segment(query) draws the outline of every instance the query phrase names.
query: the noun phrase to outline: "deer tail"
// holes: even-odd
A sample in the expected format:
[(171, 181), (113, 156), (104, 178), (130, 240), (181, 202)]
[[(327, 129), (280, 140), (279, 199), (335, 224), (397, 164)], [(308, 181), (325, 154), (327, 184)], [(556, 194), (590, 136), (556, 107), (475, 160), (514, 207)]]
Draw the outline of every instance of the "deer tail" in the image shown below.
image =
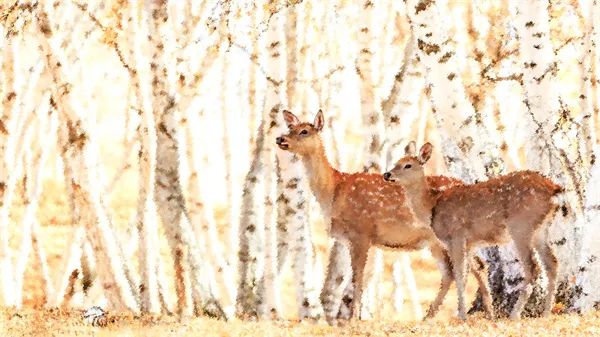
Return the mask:
[(555, 184), (554, 185), (552, 188), (552, 191), (554, 195), (560, 194), (564, 192), (565, 192), (565, 190), (562, 186)]

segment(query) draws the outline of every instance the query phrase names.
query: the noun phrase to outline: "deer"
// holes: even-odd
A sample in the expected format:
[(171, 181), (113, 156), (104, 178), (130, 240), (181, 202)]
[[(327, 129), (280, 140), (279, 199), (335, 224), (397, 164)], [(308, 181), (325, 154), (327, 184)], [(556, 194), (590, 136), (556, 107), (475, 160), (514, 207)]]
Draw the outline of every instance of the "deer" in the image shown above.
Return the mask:
[[(310, 188), (328, 221), (328, 234), (336, 240), (347, 245), (350, 251), (352, 273), (353, 295), (351, 306), (351, 318), (360, 320), (360, 306), (362, 291), (363, 274), (369, 248), (374, 245), (390, 249), (405, 250), (416, 250), (428, 246), (433, 256), (437, 261), (442, 275), (440, 290), (428, 310), (426, 319), (435, 315), (452, 281), (452, 275), (449, 256), (442, 243), (436, 239), (430, 226), (429, 215), (423, 209), (427, 207), (418, 203), (411, 203), (404, 188), (381, 179), (381, 174), (367, 173), (345, 173), (333, 168), (326, 155), (324, 145), (320, 135), (325, 123), (322, 110), (317, 113), (313, 123), (301, 122), (291, 111), (283, 110), (283, 116), (289, 132), (275, 139), (278, 147), (299, 157), (308, 176)], [(462, 181), (454, 178), (433, 176), (426, 178), (426, 184), (430, 185), (432, 196), (450, 186), (461, 185)], [(484, 272), (474, 267), (473, 272), (483, 285)], [(321, 295), (321, 301), (325, 303), (325, 288)], [(326, 317), (327, 321), (332, 324), (333, 317)], [(332, 274), (328, 269), (327, 278)]]
[[(556, 256), (547, 239), (547, 229), (559, 207), (554, 197), (563, 192), (563, 188), (541, 174), (530, 170), (517, 171), (469, 185), (465, 184), (453, 186), (436, 195), (429, 191), (424, 170), (424, 166), (431, 156), (433, 146), (429, 143), (423, 144), (417, 156), (415, 142), (410, 142), (405, 149), (405, 156), (396, 162), (393, 168), (384, 174), (384, 179), (403, 187), (409, 195), (420, 200), (431, 220), (431, 227), (437, 237), (447, 248), (449, 252), (458, 294), (458, 318), (466, 321), (464, 296), (469, 257), (475, 248), (508, 243), (511, 238), (515, 245), (524, 273), (524, 284), (510, 313), (510, 319), (519, 319), (527, 300), (532, 292), (537, 269), (534, 256), (536, 250), (548, 277), (548, 291), (545, 300), (543, 316), (549, 315), (554, 301), (558, 263)], [(487, 282), (481, 287), (484, 302), (492, 303)]]

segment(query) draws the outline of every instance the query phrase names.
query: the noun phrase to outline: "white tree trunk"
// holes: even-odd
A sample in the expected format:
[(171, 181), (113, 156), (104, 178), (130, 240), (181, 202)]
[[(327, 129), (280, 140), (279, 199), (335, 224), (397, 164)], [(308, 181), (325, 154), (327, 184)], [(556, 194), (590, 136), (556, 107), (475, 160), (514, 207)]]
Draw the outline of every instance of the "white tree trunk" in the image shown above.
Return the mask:
[(264, 194), (264, 167), (262, 162), (265, 143), (265, 129), (268, 123), (265, 117), (259, 128), (255, 148), (253, 152), (251, 165), (246, 177), (242, 197), (242, 204), (240, 218), (238, 265), (239, 281), (237, 296), (237, 314), (242, 317), (258, 317), (259, 294), (258, 289), (263, 282), (264, 268), (264, 245), (265, 237), (264, 214), (264, 205), (261, 198)]
[(19, 76), (19, 61), (13, 57), (18, 54), (20, 49), (20, 44), (17, 40), (13, 40), (10, 47), (4, 48), (3, 57), (4, 55), (3, 72), (5, 79), (5, 89), (7, 93), (2, 103), (3, 112), (2, 121), (2, 131), (5, 135), (0, 140), (1, 152), (3, 156), (0, 177), (1, 202), (0, 207), (0, 269), (4, 303), (8, 305), (15, 305), (14, 280), (11, 251), (8, 242), (9, 233), (8, 229), (10, 212), (17, 182), (21, 176), (23, 167), (21, 159), (24, 144), (29, 144), (31, 135), (31, 129), (29, 125), (34, 115), (31, 111), (35, 102), (33, 95), (42, 70), (41, 63), (37, 66), (30, 68), (28, 76)]
[[(597, 229), (600, 216), (600, 166), (597, 160), (590, 170), (590, 174), (586, 188), (584, 218), (582, 250), (581, 259), (579, 266), (580, 270), (576, 282), (578, 292), (574, 294), (576, 296), (573, 304), (573, 308), (579, 311), (586, 311), (600, 308), (600, 263), (597, 262), (600, 257), (600, 247), (597, 243), (600, 238), (600, 233)], [(595, 154), (600, 153), (597, 144)]]
[(147, 74), (150, 69), (148, 64), (142, 53), (143, 33), (144, 29), (140, 27), (138, 7), (135, 3), (130, 3), (130, 25), (129, 29), (131, 48), (131, 59), (135, 65), (136, 73), (130, 73), (131, 85), (140, 116), (140, 123), (137, 136), (140, 140), (140, 146), (138, 154), (139, 176), (139, 192), (136, 219), (137, 234), (139, 235), (138, 260), (141, 279), (140, 288), (141, 311), (159, 314), (161, 310), (159, 301), (157, 271), (159, 259), (158, 252), (159, 243), (158, 238), (158, 224), (156, 214), (156, 206), (154, 202), (156, 162), (157, 136), (150, 95), (150, 88), (146, 85), (142, 86), (140, 82), (140, 73)]
[(573, 305), (573, 309), (583, 312), (600, 307), (600, 270), (598, 262), (600, 255), (600, 249), (597, 244), (598, 240), (597, 226), (600, 215), (600, 166), (598, 162), (598, 157), (600, 150), (597, 145), (596, 126), (600, 97), (598, 82), (600, 71), (600, 61), (598, 57), (600, 53), (600, 1), (594, 0), (589, 2), (586, 21), (582, 54), (583, 59), (582, 70), (583, 81), (582, 108), (585, 140), (586, 146), (584, 156), (590, 162), (584, 163), (591, 166), (586, 180), (585, 193), (585, 205), (583, 217), (582, 240), (582, 252), (576, 282), (577, 286)]
[[(580, 104), (582, 111), (582, 116), (580, 121), (584, 138), (581, 151), (583, 168), (589, 171), (593, 165), (595, 159), (594, 147), (597, 141), (595, 126), (595, 115), (594, 110), (599, 108), (600, 92), (598, 92), (599, 71), (600, 63), (598, 56), (600, 52), (600, 18), (600, 2), (596, 0), (591, 0), (587, 8), (582, 11), (585, 15), (584, 20), (584, 28), (580, 51), (581, 55), (581, 70), (582, 82), (580, 100)], [(582, 1), (579, 1), (581, 7), (583, 5)]]
[(177, 298), (177, 313), (182, 315), (186, 306), (185, 302), (186, 294), (190, 293), (191, 289), (187, 288), (184, 278), (186, 248), (183, 242), (182, 231), (180, 224), (185, 205), (183, 198), (182, 189), (179, 179), (179, 165), (177, 135), (179, 129), (175, 107), (175, 99), (169, 92), (166, 75), (170, 72), (166, 65), (163, 35), (167, 20), (167, 11), (166, 4), (160, 1), (146, 1), (146, 19), (149, 26), (148, 37), (151, 48), (152, 92), (152, 106), (153, 116), (157, 133), (156, 160), (156, 168), (154, 196), (157, 206), (157, 210), (166, 233), (173, 260), (175, 273), (175, 287)]
[[(314, 253), (312, 244), (310, 224), (308, 213), (310, 206), (309, 191), (305, 190), (307, 186), (306, 174), (297, 157), (286, 152), (277, 150), (277, 155), (281, 179), (277, 200), (279, 214), (278, 227), (285, 229), (278, 232), (282, 234), (279, 251), (288, 250), (292, 259), (292, 269), (294, 273), (298, 319), (315, 318), (321, 315), (321, 310), (314, 278)], [(306, 5), (302, 7), (290, 7), (287, 12), (288, 42), (293, 42), (287, 45), (287, 86), (281, 89), (277, 88), (272, 98), (267, 97), (267, 105), (276, 103), (279, 95), (287, 100), (290, 107), (303, 110), (303, 104), (306, 98), (301, 90), (295, 88), (300, 71), (306, 69), (308, 57), (306, 50), (310, 50), (306, 44), (306, 35), (301, 33), (309, 29), (308, 20), (310, 6)], [(272, 139), (287, 132), (280, 110), (272, 116), (276, 125), (271, 132)], [(283, 82), (286, 77), (283, 68), (273, 68), (272, 76), (275, 71), (281, 72), (279, 76)], [(278, 257), (283, 261), (286, 255)], [(305, 117), (309, 114), (299, 114)]]
[[(264, 171), (263, 154), (265, 146), (265, 135), (268, 124), (267, 120), (268, 116), (267, 112), (263, 106), (263, 112), (259, 114), (262, 121), (257, 130), (250, 130), (257, 133), (251, 155), (251, 164), (244, 181), (238, 234), (240, 240), (231, 239), (230, 242), (239, 242), (238, 259), (238, 271), (237, 314), (242, 317), (254, 317), (258, 316), (259, 289), (263, 281), (264, 267), (264, 243), (265, 239), (264, 212), (264, 205), (261, 199), (265, 192), (264, 187)], [(249, 74), (249, 107), (251, 115), (259, 110), (257, 99), (257, 69), (251, 64)], [(258, 58), (260, 46), (258, 34), (252, 42), (253, 55)], [(251, 23), (255, 26), (258, 22), (257, 10), (252, 10), (251, 15)], [(232, 231), (232, 235), (237, 233)]]
[(382, 111), (384, 115), (386, 128), (386, 141), (388, 144), (388, 149), (386, 161), (386, 167), (390, 167), (396, 160), (403, 156), (403, 148), (402, 144), (406, 144), (410, 139), (415, 124), (420, 114), (419, 109), (419, 99), (423, 93), (424, 83), (424, 76), (422, 66), (417, 54), (416, 40), (413, 34), (406, 41), (404, 49), (404, 55), (402, 65), (396, 76), (389, 95), (382, 103)]

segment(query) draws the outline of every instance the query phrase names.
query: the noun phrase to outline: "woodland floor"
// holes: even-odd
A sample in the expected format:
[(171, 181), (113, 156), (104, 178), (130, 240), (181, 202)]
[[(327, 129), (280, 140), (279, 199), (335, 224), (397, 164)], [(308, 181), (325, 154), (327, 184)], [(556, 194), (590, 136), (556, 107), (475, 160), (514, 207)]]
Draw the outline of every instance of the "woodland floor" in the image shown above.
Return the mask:
[(78, 312), (45, 311), (27, 309), (19, 311), (0, 310), (0, 326), (2, 330), (1, 336), (100, 336), (112, 337), (131, 336), (158, 337), (169, 336), (545, 336), (600, 336), (600, 312), (583, 315), (556, 315), (542, 319), (526, 319), (516, 322), (505, 320), (490, 321), (480, 317), (471, 317), (465, 324), (455, 319), (446, 319), (427, 322), (400, 322), (383, 319), (374, 321), (353, 322), (341, 327), (331, 327), (321, 323), (300, 323), (293, 321), (258, 322), (227, 322), (206, 318), (197, 318), (179, 321), (171, 317), (155, 317), (111, 316), (107, 327), (100, 328), (83, 324)]

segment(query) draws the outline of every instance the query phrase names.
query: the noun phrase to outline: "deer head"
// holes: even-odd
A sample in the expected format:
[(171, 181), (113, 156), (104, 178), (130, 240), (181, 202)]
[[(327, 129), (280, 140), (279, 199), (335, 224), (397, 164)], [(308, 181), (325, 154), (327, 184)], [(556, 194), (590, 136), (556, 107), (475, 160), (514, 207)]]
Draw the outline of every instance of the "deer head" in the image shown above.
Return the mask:
[(322, 141), (319, 135), (320, 131), (323, 129), (324, 121), (323, 114), (320, 109), (317, 114), (313, 123), (302, 123), (291, 111), (284, 110), (283, 113), (284, 119), (289, 129), (289, 133), (281, 136), (276, 139), (276, 142), (279, 147), (284, 150), (301, 155), (307, 155), (314, 152), (322, 147)]
[(422, 146), (418, 155), (416, 155), (416, 146), (414, 141), (411, 141), (405, 148), (405, 156), (398, 161), (392, 169), (384, 174), (384, 179), (387, 181), (398, 182), (401, 184), (409, 184), (412, 182), (418, 182), (425, 178), (424, 169), (423, 165), (430, 159), (433, 147), (430, 143), (426, 143)]

